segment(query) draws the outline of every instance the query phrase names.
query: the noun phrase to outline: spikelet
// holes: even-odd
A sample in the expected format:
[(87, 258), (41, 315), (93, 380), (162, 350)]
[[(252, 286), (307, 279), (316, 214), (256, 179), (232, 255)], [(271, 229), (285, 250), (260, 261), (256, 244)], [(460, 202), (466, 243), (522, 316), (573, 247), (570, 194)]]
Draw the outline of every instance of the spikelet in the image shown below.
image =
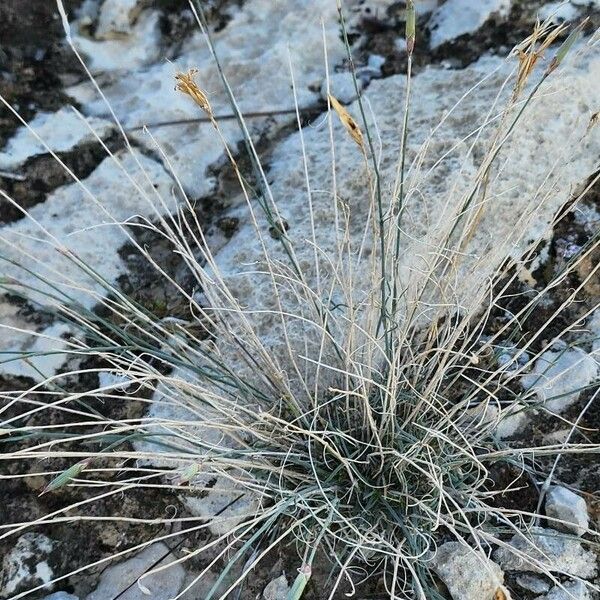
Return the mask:
[(416, 12), (415, 5), (413, 0), (408, 0), (407, 4), (406, 13), (406, 35), (407, 53), (412, 54), (414, 50), (416, 41)]
[(535, 26), (532, 34), (516, 47), (516, 51), (519, 61), (519, 66), (516, 85), (514, 93), (517, 97), (524, 88), (526, 83), (538, 62), (543, 56), (548, 47), (564, 32), (567, 26), (563, 24), (556, 27), (546, 22), (541, 24), (538, 20)]
[(178, 73), (174, 76), (177, 82), (175, 89), (191, 97), (194, 101), (209, 117), (213, 117), (212, 109), (205, 93), (200, 88), (195, 81), (194, 78), (198, 70), (196, 69), (191, 69), (186, 73)]
[(45, 494), (59, 489), (70, 483), (73, 479), (77, 477), (89, 466), (90, 461), (89, 459), (85, 459), (68, 468), (53, 479), (42, 491), (39, 495), (41, 496)]
[(364, 142), (362, 133), (356, 122), (342, 104), (332, 95), (328, 93), (328, 98), (331, 105), (335, 112), (336, 112), (342, 123), (356, 144), (364, 151)]

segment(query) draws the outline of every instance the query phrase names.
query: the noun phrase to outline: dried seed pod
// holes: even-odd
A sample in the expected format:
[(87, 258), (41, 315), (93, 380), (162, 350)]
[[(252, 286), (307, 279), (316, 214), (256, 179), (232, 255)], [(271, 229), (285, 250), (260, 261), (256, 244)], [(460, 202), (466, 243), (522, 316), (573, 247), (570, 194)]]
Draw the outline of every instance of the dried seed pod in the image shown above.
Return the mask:
[(550, 45), (566, 30), (567, 26), (563, 24), (556, 26), (551, 25), (547, 23), (541, 23), (537, 22), (531, 35), (516, 48), (516, 54), (519, 60), (519, 65), (515, 90), (515, 97), (520, 94), (536, 65)]

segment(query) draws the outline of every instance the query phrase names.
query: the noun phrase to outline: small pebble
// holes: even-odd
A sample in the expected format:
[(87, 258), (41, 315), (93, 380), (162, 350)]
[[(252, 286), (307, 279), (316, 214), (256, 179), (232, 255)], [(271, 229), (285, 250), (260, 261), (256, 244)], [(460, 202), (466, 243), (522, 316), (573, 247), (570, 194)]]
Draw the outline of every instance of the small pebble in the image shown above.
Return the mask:
[(565, 522), (561, 523), (553, 520), (549, 520), (549, 526), (555, 529), (582, 535), (586, 532), (589, 526), (589, 519), (586, 502), (583, 498), (566, 488), (561, 486), (551, 486), (546, 496), (545, 512), (547, 516)]

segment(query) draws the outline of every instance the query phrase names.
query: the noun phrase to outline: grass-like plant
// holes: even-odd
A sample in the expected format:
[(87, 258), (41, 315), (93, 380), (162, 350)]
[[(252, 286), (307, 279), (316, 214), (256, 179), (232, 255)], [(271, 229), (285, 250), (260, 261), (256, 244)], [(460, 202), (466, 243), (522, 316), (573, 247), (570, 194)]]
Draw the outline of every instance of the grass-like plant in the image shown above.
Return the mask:
[[(244, 138), (253, 173), (241, 172), (236, 154), (227, 146), (207, 97), (191, 72), (177, 75), (177, 87), (209, 117), (237, 176), (263, 257), (252, 269), (259, 284), (269, 286), (272, 305), (247, 308), (232, 286), (236, 276), (222, 274), (191, 202), (180, 187), (180, 210), (138, 223), (169, 242), (196, 281), (193, 291), (181, 286), (123, 224), (118, 224), (163, 282), (178, 289), (189, 318), (159, 317), (54, 240), (64, 256), (81, 270), (83, 283), (40, 275), (28, 267), (26, 285), (15, 276), (2, 278), (2, 288), (71, 325), (74, 334), (60, 351), (74, 365), (68, 373), (49, 375), (26, 391), (3, 391), (4, 411), (19, 406), (18, 416), (6, 418), (1, 426), (6, 460), (59, 459), (70, 466), (48, 473), (47, 494), (70, 485), (98, 490), (87, 500), (32, 521), (1, 526), (0, 537), (15, 536), (34, 525), (85, 518), (85, 504), (133, 489), (163, 487), (187, 493), (222, 487), (246, 512), (225, 512), (210, 519), (181, 518), (181, 529), (155, 539), (181, 539), (205, 528), (220, 532), (177, 562), (200, 556), (211, 557), (198, 580), (218, 568), (221, 573), (205, 598), (239, 598), (246, 578), (272, 550), (287, 544), (298, 551), (298, 572), (288, 599), (302, 598), (316, 560), (328, 556), (331, 574), (321, 598), (330, 598), (361, 583), (365, 572), (382, 577), (389, 598), (443, 599), (430, 564), (438, 544), (454, 539), (484, 554), (539, 522), (539, 514), (501, 507), (496, 498), (507, 490), (494, 487), (491, 472), (503, 463), (539, 487), (540, 503), (553, 475), (540, 471), (539, 457), (599, 451), (595, 444), (563, 444), (530, 448), (502, 441), (496, 431), (503, 420), (533, 405), (516, 383), (539, 355), (523, 343), (509, 366), (498, 361), (501, 345), (515, 336), (521, 321), (598, 248), (598, 234), (492, 335), (483, 336), (492, 311), (510, 292), (519, 275), (518, 267), (534, 257), (535, 244), (518, 260), (501, 261), (464, 309), (456, 302), (458, 281), (466, 272), (467, 248), (480, 220), (490, 179), (527, 110), (549, 78), (557, 76), (581, 29), (577, 28), (555, 49), (564, 28), (541, 23), (517, 51), (519, 66), (507, 106), (485, 123), (487, 151), (450, 218), (429, 242), (433, 250), (423, 269), (405, 269), (402, 256), (412, 233), (405, 222), (407, 205), (418, 197), (417, 156), (409, 155), (407, 141), (411, 133), (411, 70), (417, 34), (414, 4), (408, 1), (406, 23), (408, 73), (395, 183), (389, 186), (382, 179), (375, 132), (360, 93), (354, 116), (330, 94), (328, 122), (332, 134), (338, 118), (357, 147), (357, 169), (363, 169), (365, 218), (358, 228), (350, 207), (331, 189), (332, 241), (318, 240), (308, 173), (307, 218), (311, 223), (312, 239), (295, 239), (284, 218), (283, 199), (274, 197), (258, 153), (215, 54)], [(177, 408), (169, 418), (159, 411), (141, 419), (110, 420), (89, 398), (106, 403), (139, 402)], [(66, 382), (107, 373), (117, 377), (113, 383), (73, 390)], [(280, 338), (276, 349), (262, 338), (255, 324), (266, 317)], [(83, 285), (97, 306), (91, 310), (76, 299)], [(534, 67), (547, 51), (555, 56), (541, 73)], [(309, 244), (313, 261), (298, 259), (298, 246)], [(200, 6), (192, 8), (213, 49)], [(340, 21), (351, 66), (352, 60), (341, 4)], [(44, 424), (45, 413), (64, 415), (64, 422)], [(144, 544), (111, 555), (99, 563), (127, 555)], [(138, 189), (151, 204), (168, 202)], [(550, 564), (537, 564), (558, 583)], [(577, 324), (568, 322), (561, 335), (566, 336)], [(573, 202), (577, 203), (596, 181), (596, 177)], [(508, 591), (499, 586), (496, 598), (508, 597)], [(19, 264), (8, 255), (12, 273)]]

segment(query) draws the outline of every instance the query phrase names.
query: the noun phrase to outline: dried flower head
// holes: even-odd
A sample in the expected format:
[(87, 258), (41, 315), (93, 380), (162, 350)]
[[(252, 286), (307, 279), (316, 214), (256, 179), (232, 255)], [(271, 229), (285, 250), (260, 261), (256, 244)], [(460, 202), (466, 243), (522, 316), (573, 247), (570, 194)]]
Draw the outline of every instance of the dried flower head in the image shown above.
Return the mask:
[(209, 117), (213, 116), (212, 109), (206, 95), (196, 83), (194, 78), (198, 71), (198, 69), (191, 69), (186, 73), (178, 73), (174, 76), (177, 82), (175, 89), (190, 96), (194, 101)]

